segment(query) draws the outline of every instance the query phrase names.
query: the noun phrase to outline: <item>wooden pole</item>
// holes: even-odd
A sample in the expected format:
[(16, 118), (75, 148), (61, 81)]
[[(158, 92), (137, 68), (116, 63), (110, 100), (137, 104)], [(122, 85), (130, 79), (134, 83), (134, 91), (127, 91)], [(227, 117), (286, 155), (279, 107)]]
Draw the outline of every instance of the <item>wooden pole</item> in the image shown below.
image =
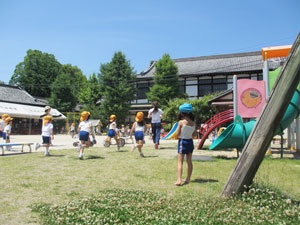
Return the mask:
[(282, 69), (278, 77), (268, 101), (256, 123), (244, 147), (235, 167), (230, 176), (222, 192), (221, 196), (228, 197), (240, 192), (244, 187), (252, 184), (255, 175), (260, 165), (271, 142), (275, 132), (279, 126), (281, 120), (290, 102), (300, 80), (300, 33), (299, 33), (294, 44), (293, 45), (287, 60)]

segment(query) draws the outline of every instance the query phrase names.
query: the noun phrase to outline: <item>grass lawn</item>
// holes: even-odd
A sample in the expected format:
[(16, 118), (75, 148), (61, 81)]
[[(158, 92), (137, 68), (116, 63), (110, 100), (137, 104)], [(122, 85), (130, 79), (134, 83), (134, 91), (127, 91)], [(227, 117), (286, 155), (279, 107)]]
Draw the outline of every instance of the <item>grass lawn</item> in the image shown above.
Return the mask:
[[(246, 216), (257, 203), (255, 199), (248, 202), (247, 197), (243, 201), (220, 199), (220, 195), (227, 180), (236, 163), (237, 159), (215, 158), (211, 161), (194, 161), (194, 168), (191, 183), (180, 187), (173, 185), (177, 178), (177, 159), (175, 142), (165, 142), (161, 150), (154, 150), (152, 145), (145, 146), (143, 150), (145, 158), (138, 158), (138, 152), (130, 153), (130, 145), (126, 145), (118, 152), (115, 146), (106, 149), (99, 144), (85, 151), (84, 160), (78, 160), (76, 150), (54, 150), (51, 157), (44, 157), (41, 152), (28, 154), (0, 157), (1, 176), (0, 185), (1, 193), (0, 203), (1, 207), (0, 216), (0, 224), (37, 224), (46, 223), (39, 215), (47, 213), (51, 216), (60, 211), (69, 212), (71, 205), (80, 215), (80, 210), (86, 208), (84, 202), (88, 202), (101, 213), (107, 214), (106, 208), (111, 206), (115, 213), (110, 210), (112, 219), (116, 217), (121, 220), (105, 220), (107, 224), (138, 224), (139, 216), (150, 214), (157, 217), (161, 224), (166, 224), (170, 221), (177, 221), (181, 224), (180, 214), (191, 214), (194, 218), (187, 219), (187, 221), (199, 221), (194, 224), (199, 224), (200, 218), (207, 218), (210, 210), (214, 213), (214, 206), (223, 212), (218, 217), (226, 216), (226, 212), (239, 209), (235, 206), (240, 205), (241, 214)], [(281, 216), (291, 214), (292, 219), (283, 220), (282, 224), (292, 224), (300, 221), (299, 203), (300, 199), (300, 161), (288, 159), (271, 159), (266, 157), (261, 166), (255, 178), (256, 183), (266, 188), (259, 195), (264, 196), (262, 200), (271, 202), (266, 193), (280, 191), (285, 197), (283, 205), (288, 212)], [(56, 217), (57, 224), (73, 224), (62, 219), (65, 215)], [(201, 224), (217, 224), (213, 218)], [(154, 219), (151, 216), (141, 224), (148, 224)], [(91, 224), (104, 224), (98, 219), (92, 220)], [(201, 151), (195, 150), (195, 155), (200, 155)], [(128, 207), (132, 207), (130, 211), (138, 215), (130, 214)], [(88, 222), (83, 220), (79, 224), (88, 224)], [(291, 204), (291, 209), (287, 207), (284, 203)], [(184, 165), (184, 176), (186, 173), (186, 165)], [(126, 217), (137, 218), (133, 221)], [(218, 224), (225, 224), (224, 219)], [(126, 214), (122, 207), (126, 206)], [(165, 216), (162, 212), (169, 213)], [(278, 210), (273, 204), (274, 210)], [(259, 193), (256, 188), (255, 194)], [(170, 214), (175, 216), (170, 218)], [(275, 222), (280, 220), (280, 216)], [(153, 224), (158, 224), (156, 220)]]

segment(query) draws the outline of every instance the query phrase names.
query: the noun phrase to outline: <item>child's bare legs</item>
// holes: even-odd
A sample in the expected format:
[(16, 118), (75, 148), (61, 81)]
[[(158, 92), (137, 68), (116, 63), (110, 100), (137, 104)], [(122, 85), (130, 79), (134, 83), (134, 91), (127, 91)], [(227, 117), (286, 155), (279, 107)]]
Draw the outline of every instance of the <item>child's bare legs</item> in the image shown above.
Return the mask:
[(116, 141), (117, 148), (119, 151), (120, 148), (118, 138), (117, 136), (114, 136), (115, 141)]
[[(10, 139), (7, 137), (5, 141), (6, 143), (10, 143)], [(11, 150), (11, 146), (7, 146), (6, 149), (7, 150)]]
[(138, 140), (137, 143), (137, 148), (139, 152), (141, 157), (144, 157), (143, 152), (142, 154), (143, 140)]
[(88, 147), (86, 146), (86, 142), (82, 140), (81, 139), (80, 149), (79, 150), (79, 154), (78, 158), (80, 159), (84, 159), (83, 158), (84, 147)]
[(45, 156), (49, 156), (50, 155), (49, 151), (50, 143), (46, 144), (42, 144), (43, 147), (45, 147), (45, 153), (44, 154)]
[(190, 181), (193, 169), (192, 158), (192, 153), (190, 153), (186, 155), (187, 167), (188, 167), (187, 170), (187, 176), (185, 180), (185, 183), (189, 183)]
[(177, 177), (178, 175), (177, 182), (176, 181), (175, 185), (180, 186), (182, 185), (182, 176), (183, 166), (184, 154), (178, 154), (177, 170)]

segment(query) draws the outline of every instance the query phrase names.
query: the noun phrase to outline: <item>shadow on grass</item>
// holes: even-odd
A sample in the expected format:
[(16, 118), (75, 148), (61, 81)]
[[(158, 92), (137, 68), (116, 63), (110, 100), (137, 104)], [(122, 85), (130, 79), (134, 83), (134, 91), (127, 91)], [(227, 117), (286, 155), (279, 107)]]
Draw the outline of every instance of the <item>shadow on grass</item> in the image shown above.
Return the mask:
[(86, 160), (101, 159), (103, 159), (105, 158), (100, 156), (94, 155), (89, 155), (84, 158)]
[(167, 146), (169, 147), (160, 147), (159, 151), (160, 150), (167, 150), (168, 149), (172, 150), (177, 147)]
[(152, 158), (159, 157), (157, 155), (145, 155), (144, 158)]
[(66, 155), (61, 154), (57, 154), (53, 155), (55, 154), (51, 154), (47, 156), (45, 156), (44, 154), (39, 157), (44, 158), (50, 158), (61, 157), (65, 157)]
[(218, 180), (212, 179), (205, 179), (197, 178), (199, 179), (195, 179), (190, 182), (197, 183), (207, 183), (220, 182)]
[(214, 158), (222, 159), (231, 160), (235, 160), (239, 158), (237, 156), (231, 157), (229, 157), (225, 155), (217, 155), (219, 156), (214, 156)]
[(4, 155), (0, 154), (0, 157), (6, 157), (18, 155), (31, 154), (31, 152), (12, 152), (14, 153), (11, 152), (9, 153), (5, 153)]
[(120, 153), (129, 152), (129, 150), (126, 150), (124, 149), (122, 150), (123, 149), (119, 150), (115, 149), (117, 150), (112, 149), (112, 151), (107, 152), (110, 153)]

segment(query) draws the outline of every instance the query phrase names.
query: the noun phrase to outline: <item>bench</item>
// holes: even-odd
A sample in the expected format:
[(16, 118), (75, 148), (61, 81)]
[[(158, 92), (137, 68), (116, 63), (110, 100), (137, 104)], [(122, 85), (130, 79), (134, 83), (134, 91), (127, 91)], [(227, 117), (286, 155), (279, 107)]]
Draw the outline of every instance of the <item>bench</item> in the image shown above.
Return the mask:
[(29, 143), (29, 142), (27, 143), (2, 143), (1, 142), (0, 147), (2, 150), (2, 154), (3, 156), (5, 152), (4, 147), (13, 146), (22, 146), (22, 148), (21, 152), (23, 152), (23, 150), (24, 146), (28, 146), (29, 147), (29, 151), (30, 153), (32, 152), (31, 145), (35, 144), (33, 143)]

